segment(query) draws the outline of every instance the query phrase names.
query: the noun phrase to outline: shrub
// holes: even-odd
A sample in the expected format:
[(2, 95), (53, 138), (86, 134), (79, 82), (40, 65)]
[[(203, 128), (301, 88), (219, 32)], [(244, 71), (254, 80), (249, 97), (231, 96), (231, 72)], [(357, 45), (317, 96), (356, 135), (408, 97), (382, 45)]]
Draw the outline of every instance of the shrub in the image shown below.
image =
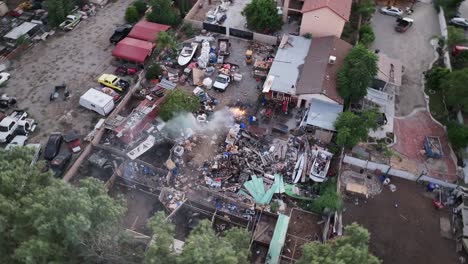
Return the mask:
[(129, 23), (133, 23), (137, 22), (140, 18), (140, 16), (136, 7), (132, 5), (127, 8), (125, 14), (125, 20)]
[(147, 4), (142, 0), (136, 0), (132, 5), (136, 8), (140, 16), (143, 16), (147, 9)]
[(195, 35), (194, 30), (192, 26), (192, 24), (188, 23), (184, 23), (182, 27), (182, 31), (184, 32), (186, 36), (190, 38), (194, 36)]
[(361, 27), (359, 32), (360, 38), (360, 43), (367, 47), (368, 47), (373, 43), (375, 39), (375, 35), (371, 26), (367, 24)]
[(145, 76), (146, 79), (149, 80), (157, 79), (162, 73), (162, 70), (159, 64), (153, 63), (147, 70)]
[(442, 81), (450, 72), (450, 70), (446, 68), (440, 67), (435, 67), (425, 73), (426, 84), (426, 88), (437, 91), (442, 90)]

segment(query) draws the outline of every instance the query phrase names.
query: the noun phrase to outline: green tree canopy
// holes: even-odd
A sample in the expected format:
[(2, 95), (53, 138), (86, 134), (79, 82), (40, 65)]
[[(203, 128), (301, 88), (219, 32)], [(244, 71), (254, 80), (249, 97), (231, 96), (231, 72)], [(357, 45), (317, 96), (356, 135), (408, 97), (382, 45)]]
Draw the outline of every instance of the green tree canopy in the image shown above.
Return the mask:
[(153, 63), (147, 70), (145, 74), (145, 78), (148, 80), (152, 80), (156, 79), (162, 74), (162, 70), (158, 63)]
[(430, 71), (426, 72), (425, 76), (426, 82), (426, 88), (433, 90), (438, 91), (442, 90), (442, 82), (446, 76), (450, 73), (450, 70), (446, 68), (440, 67), (435, 67), (430, 70)]
[(125, 20), (129, 23), (133, 23), (131, 24), (138, 22), (140, 18), (140, 16), (136, 7), (132, 5), (130, 5), (126, 10), (125, 15)]
[(147, 9), (147, 3), (146, 5), (145, 1), (141, 0), (136, 0), (132, 5), (136, 8), (140, 16), (140, 17), (144, 15)]
[(252, 0), (244, 9), (241, 14), (246, 17), (248, 28), (257, 32), (264, 33), (270, 33), (275, 32), (281, 28), (282, 24), (282, 19), (278, 12), (276, 2), (272, 0)]
[(167, 32), (163, 31), (160, 32), (159, 31), (155, 37), (155, 40), (157, 48), (161, 50), (168, 50), (172, 52), (175, 51), (177, 42), (174, 34), (172, 30)]
[(357, 8), (357, 12), (363, 16), (364, 18), (368, 18), (372, 16), (374, 14), (375, 10), (375, 2), (372, 0), (360, 0), (356, 5)]
[(159, 116), (165, 121), (169, 120), (177, 114), (183, 112), (194, 112), (198, 109), (200, 105), (199, 98), (194, 95), (190, 95), (181, 90), (175, 89), (176, 90), (169, 91), (166, 95), (166, 101), (162, 105), (160, 109)]
[(348, 147), (350, 148), (356, 145), (359, 141), (366, 140), (370, 129), (375, 129), (378, 127), (377, 120), (378, 113), (374, 110), (367, 110), (358, 115), (351, 112), (342, 112), (338, 117), (334, 125), (337, 132), (336, 143), (341, 146)]
[(344, 61), (344, 65), (339, 70), (337, 83), (339, 95), (347, 102), (352, 99), (359, 99), (367, 95), (367, 88), (371, 85), (375, 75), (377, 74), (377, 65), (378, 57), (372, 52), (368, 50), (362, 45), (357, 45), (350, 50)]
[(155, 236), (155, 239), (146, 252), (144, 262), (146, 264), (154, 264), (158, 263), (165, 264), (177, 263), (184, 264), (197, 264), (214, 263), (239, 264), (248, 263), (249, 249), (249, 235), (247, 231), (243, 229), (235, 228), (230, 229), (224, 232), (223, 236), (217, 236), (208, 220), (202, 220), (193, 231), (192, 230), (185, 242), (183, 250), (180, 255), (176, 255), (171, 246), (173, 241), (174, 225), (166, 221), (163, 212), (157, 214), (149, 220), (149, 225)]
[(369, 245), (369, 234), (367, 230), (355, 223), (345, 227), (344, 236), (336, 239), (325, 244), (318, 242), (310, 242), (304, 245), (302, 249), (302, 258), (296, 263), (301, 264), (377, 264), (381, 263), (379, 259), (369, 253), (368, 243)]
[(452, 47), (456, 45), (466, 43), (467, 41), (467, 39), (465, 37), (464, 31), (463, 29), (452, 26), (448, 26), (447, 28), (448, 32), (448, 36), (447, 43), (449, 47)]
[(360, 37), (360, 43), (365, 46), (368, 47), (373, 43), (375, 39), (375, 35), (372, 28), (369, 24), (364, 24), (366, 25), (361, 26), (359, 33)]
[(445, 89), (445, 96), (446, 94), (445, 100), (447, 105), (452, 107), (456, 109), (461, 109), (465, 110), (468, 109), (468, 89), (467, 85), (468, 83), (468, 67), (467, 69), (457, 70), (450, 73), (447, 76), (442, 82), (442, 84)]
[(149, 3), (152, 8), (150, 13), (147, 13), (146, 18), (148, 21), (158, 23), (175, 26), (179, 24), (181, 20), (178, 10), (173, 8), (171, 0), (150, 0)]
[(48, 12), (48, 20), (51, 26), (57, 26), (62, 23), (65, 19), (66, 17), (73, 8), (73, 4), (74, 5), (72, 0), (46, 0), (45, 5), (45, 7)]
[(454, 149), (454, 150), (458, 150), (468, 146), (468, 127), (452, 121), (447, 124), (447, 131), (449, 140)]
[(32, 155), (27, 148), (16, 148), (11, 151), (0, 151), (0, 233), (0, 255), (3, 263), (95, 263), (105, 260), (115, 263), (122, 263), (122, 256), (117, 253), (124, 238), (121, 232), (119, 221), (124, 209), (121, 199), (117, 201), (108, 196), (106, 188), (99, 180), (92, 178), (80, 181), (80, 186), (76, 188), (58, 179), (53, 178), (50, 173), (41, 173), (37, 166), (30, 166)]

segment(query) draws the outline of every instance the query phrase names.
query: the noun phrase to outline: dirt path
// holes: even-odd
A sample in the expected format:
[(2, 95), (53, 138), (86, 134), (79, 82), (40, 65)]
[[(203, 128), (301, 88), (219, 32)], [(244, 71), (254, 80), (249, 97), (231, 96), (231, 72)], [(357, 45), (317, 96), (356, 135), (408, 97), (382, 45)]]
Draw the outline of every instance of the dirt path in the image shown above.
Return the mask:
[[(97, 85), (96, 79), (101, 73), (108, 72), (114, 69), (110, 64), (112, 58), (111, 53), (113, 47), (108, 40), (116, 25), (122, 23), (125, 10), (131, 0), (124, 0), (108, 4), (105, 8), (99, 9), (97, 15), (81, 22), (75, 30), (66, 33), (57, 31), (55, 35), (43, 42), (39, 43), (12, 62), (11, 78), (2, 92), (18, 97), (19, 107), (28, 111), (30, 115), (39, 122), (38, 130), (30, 141), (39, 141), (45, 138), (52, 131), (64, 131), (72, 127), (84, 134), (89, 132), (94, 122), (100, 117), (96, 114), (78, 106), (78, 99), (89, 88)], [(70, 101), (59, 100), (50, 103), (49, 97), (54, 86), (62, 84), (64, 81), (72, 92)]]

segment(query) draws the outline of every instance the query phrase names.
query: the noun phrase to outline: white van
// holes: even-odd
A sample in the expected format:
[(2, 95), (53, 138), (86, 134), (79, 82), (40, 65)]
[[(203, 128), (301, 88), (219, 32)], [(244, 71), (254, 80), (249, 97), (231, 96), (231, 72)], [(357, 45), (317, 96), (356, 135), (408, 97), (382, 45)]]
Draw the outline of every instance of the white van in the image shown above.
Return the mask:
[(84, 107), (90, 110), (94, 111), (103, 116), (105, 116), (111, 112), (115, 108), (113, 97), (95, 89), (91, 88), (84, 94), (80, 97), (79, 104)]

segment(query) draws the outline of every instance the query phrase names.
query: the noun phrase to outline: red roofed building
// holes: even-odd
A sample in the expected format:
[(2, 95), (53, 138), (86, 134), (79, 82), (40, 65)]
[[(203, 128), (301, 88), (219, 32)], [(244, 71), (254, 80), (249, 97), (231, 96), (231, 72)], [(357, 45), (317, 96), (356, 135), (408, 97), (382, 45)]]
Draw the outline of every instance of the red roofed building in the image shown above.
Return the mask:
[(302, 13), (302, 16), (299, 34), (303, 35), (307, 33), (311, 33), (313, 37), (319, 37), (332, 36), (341, 37), (344, 25), (349, 19), (351, 11), (352, 0), (302, 0), (304, 1), (296, 0), (285, 0), (283, 8), (283, 19), (285, 23), (289, 15), (293, 12)]
[(112, 52), (112, 56), (121, 59), (132, 62), (140, 63), (144, 63), (145, 59), (151, 54), (153, 47), (154, 49), (154, 44), (150, 42), (132, 38), (126, 37), (118, 43)]
[(145, 20), (141, 20), (134, 26), (128, 35), (128, 37), (129, 37), (146, 41), (154, 42), (156, 37), (159, 32), (164, 31), (168, 31), (170, 28), (170, 26), (151, 22), (149, 22)]

